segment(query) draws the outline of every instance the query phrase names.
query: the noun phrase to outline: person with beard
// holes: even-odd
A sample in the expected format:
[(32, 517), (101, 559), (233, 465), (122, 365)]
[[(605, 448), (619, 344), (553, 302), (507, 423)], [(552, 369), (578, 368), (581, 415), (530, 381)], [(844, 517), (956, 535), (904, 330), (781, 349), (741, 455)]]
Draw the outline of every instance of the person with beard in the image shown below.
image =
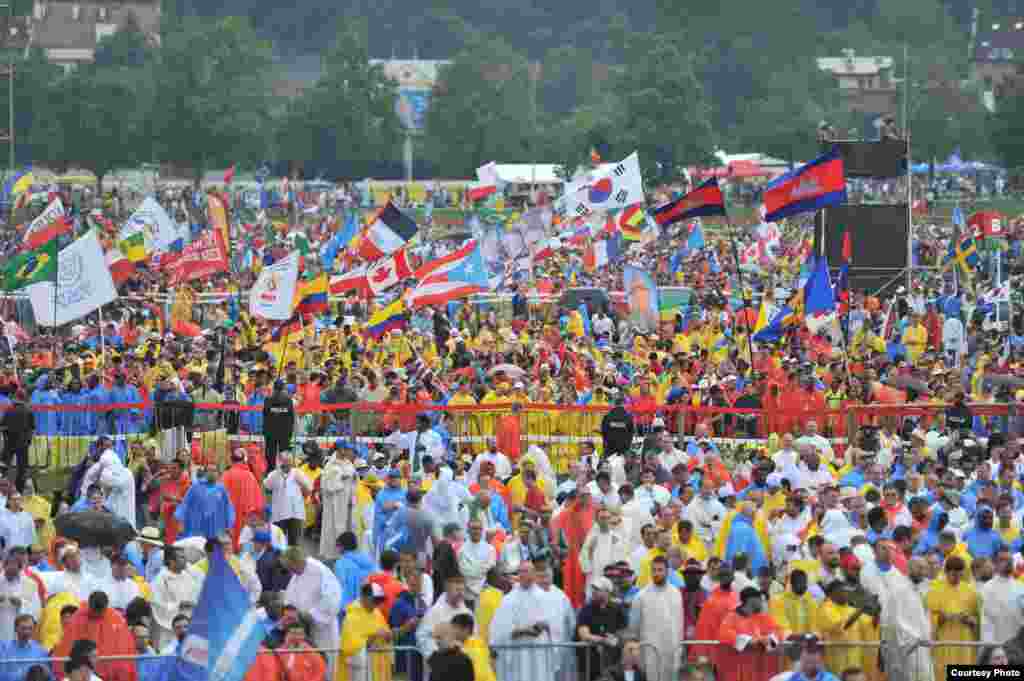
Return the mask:
[[(999, 549), (994, 556), (995, 574), (991, 580), (979, 588), (979, 596), (981, 600), (980, 627), (980, 641), (991, 644), (1002, 644), (1016, 636), (1024, 627), (1024, 609), (1020, 608), (1024, 600), (1024, 584), (1015, 578), (1011, 551), (1005, 547)], [(978, 573), (977, 562), (975, 572)]]
[(975, 561), (980, 558), (989, 558), (995, 555), (997, 551), (1006, 546), (999, 532), (994, 527), (994, 513), (990, 506), (980, 506), (977, 512), (977, 520), (975, 524), (963, 537), (963, 541), (967, 546), (968, 552)]
[(684, 624), (683, 619), (682, 597), (679, 590), (668, 582), (668, 561), (660, 555), (651, 562), (651, 583), (641, 591), (633, 602), (630, 609), (630, 631), (651, 646), (644, 648), (644, 671), (649, 678), (672, 679), (676, 676)]
[[(718, 640), (719, 627), (726, 614), (736, 609), (739, 605), (739, 596), (732, 588), (734, 580), (734, 573), (728, 565), (722, 565), (719, 570), (717, 577), (718, 587), (710, 592), (697, 620), (694, 640)], [(714, 666), (717, 662), (719, 647), (714, 645), (696, 645), (691, 647), (690, 660), (710, 662)]]
[(755, 587), (746, 587), (740, 594), (740, 606), (724, 618), (720, 625), (718, 636), (720, 652), (716, 667), (719, 681), (766, 681), (779, 671), (779, 656), (774, 654), (784, 636), (782, 628), (765, 609), (762, 593)]

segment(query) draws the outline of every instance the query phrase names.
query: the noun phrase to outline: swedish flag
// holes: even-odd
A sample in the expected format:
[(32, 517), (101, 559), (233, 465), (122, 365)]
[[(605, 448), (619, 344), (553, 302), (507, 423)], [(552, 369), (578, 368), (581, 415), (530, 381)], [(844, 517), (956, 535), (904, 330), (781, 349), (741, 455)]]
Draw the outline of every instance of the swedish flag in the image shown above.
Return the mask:
[(976, 241), (973, 237), (969, 236), (961, 240), (954, 239), (950, 244), (949, 248), (943, 263), (943, 270), (954, 264), (958, 265), (965, 275), (970, 276), (980, 263), (980, 258), (977, 247)]

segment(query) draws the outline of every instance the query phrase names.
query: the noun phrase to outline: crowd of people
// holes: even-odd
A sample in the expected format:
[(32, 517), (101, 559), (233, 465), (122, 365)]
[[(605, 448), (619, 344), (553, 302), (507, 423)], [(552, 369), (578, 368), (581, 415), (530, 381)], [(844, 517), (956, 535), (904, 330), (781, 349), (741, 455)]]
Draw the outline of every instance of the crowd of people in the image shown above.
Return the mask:
[[(811, 242), (808, 224), (791, 220), (766, 237), (761, 225), (737, 238), (712, 224), (683, 226), (634, 243), (619, 260), (591, 268), (583, 244), (571, 242), (507, 286), (508, 304), (457, 302), (414, 310), (384, 334), (366, 333), (371, 315), (402, 292), (401, 282), (383, 296), (342, 295), (288, 328), (250, 316), (238, 300), (258, 269), (286, 255), (290, 241), (267, 234), (257, 247), (236, 224), (234, 250), (257, 249), (252, 268), (169, 289), (158, 267), (139, 267), (121, 286), (127, 296), (58, 336), (35, 330), (19, 301), (6, 302), (5, 349), (14, 359), (0, 383), (8, 476), (1, 480), (0, 681), (175, 679), (165, 658), (180, 655), (214, 555), (225, 555), (251, 601), (271, 619), (270, 633), (245, 679), (252, 681), (433, 679), (536, 681), (644, 680), (799, 681), (921, 681), (944, 678), (950, 665), (1024, 660), (1023, 462), (1019, 437), (1021, 317), (987, 294), (1016, 272), (1021, 240), (1013, 224), (970, 273), (914, 277), (910, 288), (877, 296), (853, 294), (832, 325), (793, 324), (769, 342), (756, 335), (757, 317), (803, 285)], [(687, 289), (690, 300), (652, 326), (638, 323), (618, 296), (592, 307), (559, 304), (570, 288), (619, 291), (628, 265), (648, 270), (660, 286)], [(128, 543), (61, 536), (61, 516), (88, 511), (131, 526), (137, 535)], [(921, 224), (914, 250), (925, 260), (940, 260), (957, 232)], [(313, 254), (331, 239), (342, 220), (327, 216), (306, 229)], [(32, 468), (70, 465), (52, 497)], [(414, 255), (425, 262), (454, 247), (424, 240)], [(347, 252), (338, 257), (337, 272), (366, 264)], [(757, 258), (738, 258), (756, 244)]]

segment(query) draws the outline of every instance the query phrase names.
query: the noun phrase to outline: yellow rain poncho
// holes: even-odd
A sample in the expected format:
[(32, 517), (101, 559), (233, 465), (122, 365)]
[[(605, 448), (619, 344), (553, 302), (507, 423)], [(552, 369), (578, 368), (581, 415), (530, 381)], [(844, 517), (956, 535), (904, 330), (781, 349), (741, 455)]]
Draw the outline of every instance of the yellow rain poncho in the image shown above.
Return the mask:
[[(367, 611), (358, 599), (348, 606), (341, 633), (341, 658), (338, 665), (335, 681), (368, 681), (365, 671), (356, 678), (349, 672), (352, 659), (364, 653), (370, 641), (370, 637), (378, 631), (388, 629), (388, 624), (380, 610), (376, 608)], [(372, 676), (372, 681), (390, 681), (392, 676), (393, 652), (370, 653), (368, 663)]]
[[(817, 609), (813, 621), (812, 629), (826, 642), (858, 641), (860, 629), (855, 622), (853, 626), (845, 628), (846, 623), (856, 611), (850, 606), (839, 604), (827, 598)], [(830, 646), (825, 648), (825, 664), (827, 669), (834, 669), (845, 670), (851, 668), (862, 668), (863, 655), (859, 649), (855, 647)]]
[[(944, 641), (978, 641), (978, 629), (959, 621), (959, 617), (966, 616), (974, 618), (974, 624), (978, 623), (980, 606), (978, 594), (973, 584), (963, 580), (954, 586), (944, 575), (932, 581), (925, 602), (926, 607), (932, 620), (933, 639)], [(969, 647), (935, 647), (933, 651), (936, 678), (946, 678), (948, 665), (967, 665), (974, 664), (977, 658), (977, 651)]]
[(51, 597), (42, 611), (39, 628), (39, 640), (42, 647), (49, 651), (53, 650), (61, 640), (63, 634), (63, 630), (60, 613), (65, 606), (72, 605), (78, 607), (81, 603), (80, 599), (75, 595), (69, 592), (62, 592)]

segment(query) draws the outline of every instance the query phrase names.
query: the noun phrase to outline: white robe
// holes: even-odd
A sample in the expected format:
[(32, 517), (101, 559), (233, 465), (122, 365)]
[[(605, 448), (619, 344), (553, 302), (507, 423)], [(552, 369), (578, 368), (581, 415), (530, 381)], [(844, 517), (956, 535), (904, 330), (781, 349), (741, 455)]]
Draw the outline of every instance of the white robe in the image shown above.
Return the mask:
[(176, 574), (166, 567), (161, 570), (152, 586), (152, 602), (153, 619), (156, 626), (153, 631), (155, 647), (162, 648), (174, 639), (172, 621), (179, 612), (183, 602), (197, 604), (204, 577), (203, 573), (190, 566)]
[(423, 508), (434, 515), (436, 527), (443, 528), (446, 524), (455, 523), (465, 528), (468, 523), (468, 506), (472, 500), (472, 496), (466, 487), (460, 482), (454, 480), (454, 475), (451, 469), (447, 467), (441, 467), (437, 479), (425, 495), (423, 501)]
[(321, 499), (323, 512), (320, 545), (320, 555), (328, 561), (340, 557), (336, 539), (344, 532), (353, 530), (355, 526), (355, 492), (357, 483), (356, 470), (351, 462), (330, 457), (326, 464), (320, 478)]
[(587, 580), (587, 593), (589, 598), (591, 582), (598, 577), (602, 577), (607, 566), (620, 561), (628, 561), (630, 557), (630, 545), (625, 534), (621, 529), (611, 528), (606, 532), (602, 532), (596, 522), (588, 534), (583, 544), (579, 558), (581, 569)]
[(985, 643), (1001, 645), (1014, 638), (1024, 627), (1024, 585), (1018, 579), (995, 576), (978, 590), (981, 601), (980, 640)]
[(652, 583), (643, 589), (635, 598), (630, 609), (629, 631), (654, 648), (645, 647), (643, 653), (643, 662), (647, 679), (675, 679), (678, 667), (684, 623), (681, 593), (677, 588), (667, 583), (659, 588)]
[[(37, 586), (32, 579), (23, 575), (18, 575), (13, 581), (9, 581), (5, 576), (0, 576), (0, 596), (4, 597), (5, 601), (0, 607), (0, 640), (9, 641), (15, 639), (14, 626), (14, 621), (19, 614), (32, 614), (38, 623), (41, 607)], [(15, 608), (9, 600), (11, 597), (20, 599), (19, 607)]]
[[(309, 614), (312, 619), (312, 641), (315, 648), (337, 648), (340, 640), (339, 616), (342, 593), (340, 584), (334, 573), (321, 562), (312, 558), (307, 558), (305, 567), (301, 575), (293, 575), (284, 594), (284, 603), (294, 605), (300, 612)], [(337, 660), (337, 653), (328, 654), (329, 678), (333, 678)]]
[(141, 592), (137, 583), (131, 579), (122, 579), (124, 580), (112, 579), (106, 591), (109, 597), (109, 603), (110, 607), (121, 610), (125, 610), (128, 604), (133, 600), (141, 596)]
[(133, 528), (137, 527), (136, 520), (135, 480), (131, 471), (121, 463), (119, 458), (110, 451), (100, 460), (102, 465), (105, 457), (107, 460), (99, 479), (102, 486), (110, 490), (107, 500), (114, 514), (130, 523)]
[[(550, 626), (550, 640), (552, 644), (566, 644), (572, 641), (575, 633), (575, 624), (576, 616), (571, 604), (564, 592), (553, 584), (548, 590), (539, 589), (544, 608), (545, 621)], [(550, 655), (551, 663), (560, 678), (574, 678), (575, 662), (575, 651), (569, 647), (551, 648)]]
[(934, 681), (931, 649), (916, 645), (931, 638), (931, 621), (918, 591), (910, 580), (896, 569), (891, 567), (887, 572), (880, 572), (874, 561), (865, 561), (861, 574), (861, 583), (867, 591), (877, 596), (881, 605), (880, 628), (880, 637), (883, 642), (881, 651), (889, 681)]
[(449, 603), (447, 596), (442, 596), (428, 610), (418, 625), (415, 636), (418, 649), (425, 661), (438, 649), (437, 643), (433, 636), (435, 628), (440, 624), (448, 624), (455, 615), (462, 614), (473, 614), (462, 601), (456, 608)]
[(550, 642), (548, 636), (544, 634), (535, 638), (511, 638), (514, 630), (528, 628), (545, 620), (545, 601), (538, 588), (534, 586), (527, 590), (518, 587), (504, 597), (491, 622), (489, 642), (497, 657), (495, 668), (496, 677), (502, 681), (554, 681), (554, 670), (550, 664), (550, 657), (547, 650), (530, 648), (516, 648), (517, 644), (542, 644)]
[(689, 503), (685, 510), (685, 517), (692, 523), (694, 532), (703, 543), (712, 546), (726, 514), (727, 510), (722, 503), (713, 497), (705, 498), (698, 496)]
[(91, 581), (81, 572), (53, 571), (37, 572), (37, 574), (43, 582), (47, 595), (54, 595), (60, 593), (72, 593), (81, 600), (86, 600), (91, 592), (89, 588)]
[(483, 587), (488, 571), (496, 565), (497, 558), (494, 547), (481, 538), (480, 542), (474, 543), (469, 540), (463, 543), (458, 556), (458, 564), (459, 570), (466, 582), (466, 589), (472, 600), (476, 599)]

